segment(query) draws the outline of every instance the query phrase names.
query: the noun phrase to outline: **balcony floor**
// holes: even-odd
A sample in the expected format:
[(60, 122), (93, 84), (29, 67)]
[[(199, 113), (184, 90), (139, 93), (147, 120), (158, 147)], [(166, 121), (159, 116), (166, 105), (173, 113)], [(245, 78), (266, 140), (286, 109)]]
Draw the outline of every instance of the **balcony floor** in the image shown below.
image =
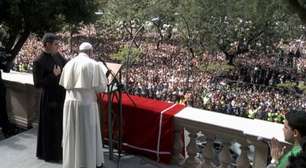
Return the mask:
[[(11, 137), (7, 139), (1, 140), (1, 134), (0, 137), (0, 151), (1, 155), (0, 160), (0, 167), (7, 168), (60, 168), (63, 166), (60, 164), (49, 163), (41, 160), (38, 160), (35, 156), (37, 132), (37, 128), (34, 128), (29, 130)], [(174, 168), (177, 166), (170, 166), (159, 164), (156, 162), (143, 158), (131, 155), (126, 155), (121, 158), (119, 164), (119, 168)], [(116, 161), (112, 161), (108, 160), (108, 153), (106, 148), (105, 151), (105, 168), (117, 168), (118, 166)]]

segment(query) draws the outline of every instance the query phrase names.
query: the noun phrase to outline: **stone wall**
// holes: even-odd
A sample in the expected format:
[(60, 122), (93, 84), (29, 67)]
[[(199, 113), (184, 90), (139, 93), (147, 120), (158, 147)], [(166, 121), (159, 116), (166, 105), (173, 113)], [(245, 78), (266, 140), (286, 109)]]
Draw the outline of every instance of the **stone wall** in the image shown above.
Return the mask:
[(35, 88), (34, 86), (30, 84), (26, 84), (12, 81), (6, 81), (5, 79), (5, 83), (7, 91), (7, 109), (10, 121), (21, 127), (26, 128), (30, 128), (37, 123), (39, 114), (40, 102), (40, 90)]

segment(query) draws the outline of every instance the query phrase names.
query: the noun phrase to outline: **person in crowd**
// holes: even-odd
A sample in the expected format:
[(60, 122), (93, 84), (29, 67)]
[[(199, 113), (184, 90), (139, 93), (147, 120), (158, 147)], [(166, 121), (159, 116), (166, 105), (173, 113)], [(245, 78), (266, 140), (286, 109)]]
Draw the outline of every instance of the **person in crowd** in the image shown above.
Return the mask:
[(284, 147), (274, 138), (272, 139), (271, 144), (271, 158), (272, 156), (271, 164), (267, 166), (269, 167), (267, 168), (285, 168), (289, 165), (288, 161), (290, 157), (295, 157), (301, 153), (303, 153), (302, 151), (302, 147), (305, 148), (306, 127), (306, 112), (304, 111), (291, 111), (287, 113), (286, 112), (284, 126), (283, 130), (285, 139), (285, 140), (291, 143), (292, 143), (292, 147), (285, 154), (285, 147)]
[(6, 104), (6, 89), (3, 81), (1, 77), (1, 70), (0, 72), (0, 126), (2, 129), (2, 133), (5, 135), (3, 136), (7, 136), (8, 132), (8, 126), (9, 122), (7, 113)]
[(301, 147), (302, 145), (302, 151), (296, 156), (291, 156), (289, 159), (289, 163), (287, 167), (288, 168), (305, 168), (306, 166), (306, 137), (304, 136), (302, 140)]
[(100, 128), (99, 111), (97, 101), (97, 93), (105, 91), (108, 81), (106, 77), (106, 68), (100, 61), (99, 63), (92, 59), (93, 55), (93, 48), (91, 44), (86, 41), (79, 46), (79, 54), (65, 65), (61, 76), (60, 83), (66, 90), (66, 97), (64, 105), (63, 134), (63, 168), (80, 168), (84, 167), (89, 168), (103, 167), (104, 159), (102, 145), (102, 137)]
[(62, 159), (62, 149), (61, 145), (62, 137), (62, 127), (63, 109), (63, 105), (65, 97), (65, 89), (59, 85), (59, 81), (62, 69), (66, 63), (65, 58), (58, 52), (59, 42), (59, 38), (55, 34), (51, 33), (46, 33), (43, 37), (42, 41), (43, 43), (44, 49), (40, 55), (33, 61), (33, 74), (34, 86), (41, 89), (41, 94), (40, 113), (38, 130), (37, 151), (36, 156), (40, 159), (47, 161), (54, 162), (60, 162)]

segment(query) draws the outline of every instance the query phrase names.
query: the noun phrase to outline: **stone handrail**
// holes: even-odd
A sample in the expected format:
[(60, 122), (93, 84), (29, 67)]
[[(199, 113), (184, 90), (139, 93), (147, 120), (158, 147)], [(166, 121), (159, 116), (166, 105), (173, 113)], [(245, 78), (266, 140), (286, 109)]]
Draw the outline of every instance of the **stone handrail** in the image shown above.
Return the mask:
[(35, 85), (33, 83), (33, 75), (31, 73), (27, 73), (21, 72), (12, 71), (9, 73), (3, 73), (2, 71), (2, 78), (3, 80), (13, 82), (22, 84), (26, 84), (31, 86)]
[(28, 128), (33, 126), (38, 120), (40, 104), (40, 90), (33, 87), (33, 78), (32, 74), (28, 73), (24, 73), (12, 71), (9, 73), (2, 73), (2, 78), (4, 81), (6, 88), (7, 112), (8, 110), (9, 119), (11, 122), (16, 124), (21, 127)]
[[(268, 142), (273, 136), (283, 143), (287, 145), (284, 140), (283, 131), (282, 132), (283, 125), (260, 120), (256, 120), (233, 116), (205, 110), (188, 107), (177, 114), (175, 116), (174, 122), (176, 130), (175, 131), (175, 138), (173, 162), (186, 168), (227, 167), (236, 166), (242, 168), (252, 167), (255, 168), (265, 168), (267, 164), (267, 160), (269, 155)], [(238, 159), (233, 159), (230, 149), (234, 150), (238, 156)], [(181, 135), (183, 130), (185, 130), (185, 140), (181, 141)], [(220, 144), (221, 148), (220, 151), (216, 151), (216, 144)], [(186, 159), (181, 153), (185, 146)], [(201, 138), (203, 143), (205, 145), (201, 145)]]

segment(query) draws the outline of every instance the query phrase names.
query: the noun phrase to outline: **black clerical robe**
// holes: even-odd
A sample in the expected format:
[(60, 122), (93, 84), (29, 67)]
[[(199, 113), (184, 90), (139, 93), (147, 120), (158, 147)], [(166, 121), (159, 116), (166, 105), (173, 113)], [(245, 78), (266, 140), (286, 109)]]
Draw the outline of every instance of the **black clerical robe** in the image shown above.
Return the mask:
[(8, 131), (9, 126), (9, 122), (7, 113), (6, 104), (6, 86), (5, 88), (4, 82), (1, 77), (1, 70), (0, 72), (0, 127), (1, 127), (4, 134), (7, 134), (9, 130)]
[(61, 86), (59, 84), (60, 75), (56, 76), (53, 73), (53, 68), (55, 64), (63, 68), (66, 62), (65, 58), (59, 54), (53, 55), (44, 52), (34, 60), (33, 65), (33, 74), (34, 86), (42, 89), (41, 97), (40, 110), (39, 127), (38, 132), (37, 147), (37, 151), (36, 155), (37, 157), (46, 161), (50, 161), (57, 162), (62, 160), (62, 149), (61, 145), (62, 135), (63, 105), (65, 97), (65, 89)]

